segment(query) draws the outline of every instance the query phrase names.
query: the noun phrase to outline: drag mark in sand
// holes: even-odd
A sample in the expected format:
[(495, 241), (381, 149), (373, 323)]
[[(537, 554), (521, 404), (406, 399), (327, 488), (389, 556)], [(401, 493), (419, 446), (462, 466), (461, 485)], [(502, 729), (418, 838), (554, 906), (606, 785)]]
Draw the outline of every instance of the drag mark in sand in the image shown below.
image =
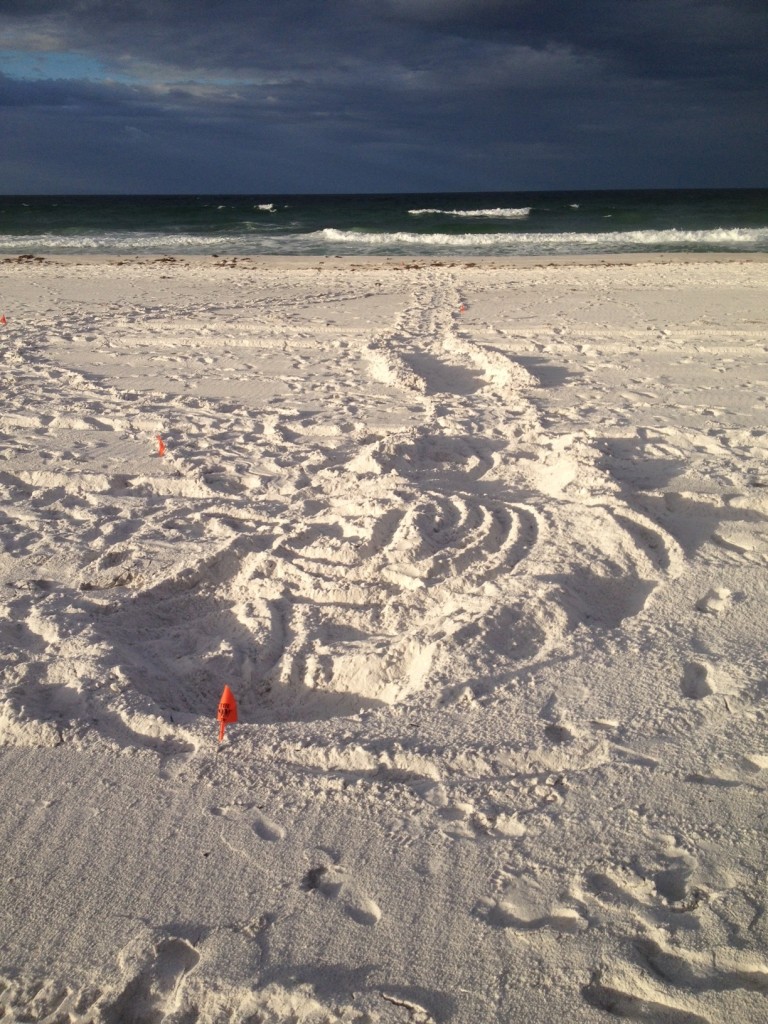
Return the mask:
[[(55, 590), (39, 595), (34, 615), (55, 640), (60, 663), (83, 663), (85, 645), (93, 677), (121, 673), (125, 697), (106, 709), (100, 696), (91, 716), (107, 726), (116, 713), (125, 726), (111, 731), (116, 738), (148, 730), (135, 716), (187, 722), (207, 711), (211, 691), (225, 672), (239, 681), (241, 706), (252, 719), (321, 719), (387, 704), (449, 681), (448, 667), (492, 650), (495, 674), (530, 667), (555, 648), (566, 649), (576, 623), (609, 628), (641, 611), (657, 583), (676, 570), (677, 546), (659, 527), (623, 505), (611, 481), (598, 471), (596, 454), (574, 437), (549, 438), (529, 397), (534, 380), (512, 359), (475, 343), (457, 309), (460, 295), (452, 274), (428, 268), (415, 282), (408, 303), (389, 329), (361, 342), (375, 377), (420, 402), (420, 425), (369, 432), (362, 425), (336, 441), (334, 447), (280, 410), (253, 418), (241, 404), (165, 397), (137, 391), (130, 414), (110, 379), (65, 374), (79, 394), (79, 430), (105, 417), (130, 428), (109, 451), (125, 458), (142, 443), (148, 468), (153, 450), (139, 436), (142, 422), (152, 430), (175, 404), (177, 420), (215, 423), (220, 458), (191, 453), (196, 435), (164, 429), (168, 454), (143, 473), (90, 477), (80, 471), (21, 470), (4, 485), (51, 515), (41, 540), (20, 521), (7, 520), (9, 542), (14, 553), (44, 548), (42, 567), (75, 524), (100, 545), (81, 567), (79, 586), (88, 600)], [(178, 530), (195, 542), (187, 550), (215, 550), (170, 571), (164, 570)], [(43, 343), (27, 341), (20, 347), (33, 370), (25, 386), (25, 409), (46, 376), (46, 364), (30, 359)], [(72, 717), (53, 699), (48, 712), (65, 737)], [(39, 416), (38, 429), (54, 437), (60, 429)], [(277, 518), (259, 516), (266, 496)], [(588, 492), (590, 521), (580, 514)], [(246, 437), (251, 447), (250, 463), (244, 462)], [(43, 640), (41, 662), (53, 649)], [(258, 503), (244, 496), (256, 488)]]

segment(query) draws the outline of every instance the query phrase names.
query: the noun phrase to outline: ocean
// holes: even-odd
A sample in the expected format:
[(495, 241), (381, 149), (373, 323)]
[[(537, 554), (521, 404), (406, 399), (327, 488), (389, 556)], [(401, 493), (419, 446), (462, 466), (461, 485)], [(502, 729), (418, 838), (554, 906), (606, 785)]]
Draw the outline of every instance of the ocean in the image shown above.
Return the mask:
[(0, 255), (106, 254), (209, 255), (391, 255), (408, 257), (449, 256), (585, 255), (648, 252), (768, 252), (768, 189), (754, 190), (678, 190), (330, 195), (70, 196), (0, 196)]

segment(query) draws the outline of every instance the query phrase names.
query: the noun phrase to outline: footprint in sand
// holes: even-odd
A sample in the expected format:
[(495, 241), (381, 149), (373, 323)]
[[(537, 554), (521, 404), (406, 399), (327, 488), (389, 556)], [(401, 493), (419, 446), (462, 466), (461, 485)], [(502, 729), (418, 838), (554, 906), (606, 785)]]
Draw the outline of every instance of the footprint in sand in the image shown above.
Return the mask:
[(537, 884), (502, 869), (496, 878), (502, 887), (502, 894), (498, 897), (482, 898), (475, 907), (474, 914), (491, 927), (526, 932), (536, 931), (547, 928), (559, 933), (574, 935), (579, 934), (588, 928), (588, 922), (577, 909), (552, 902), (550, 896)]
[(316, 866), (308, 870), (301, 882), (301, 889), (306, 892), (317, 892), (328, 900), (341, 899), (343, 911), (354, 923), (366, 926), (373, 926), (380, 920), (382, 913), (377, 903), (359, 892), (349, 880), (346, 870), (340, 864)]
[(707, 901), (707, 892), (698, 886), (701, 872), (698, 859), (692, 853), (678, 845), (674, 837), (660, 835), (651, 849), (635, 856), (632, 868), (621, 871), (596, 871), (586, 876), (585, 900), (595, 897), (606, 907), (615, 906), (631, 907), (635, 913), (648, 922), (658, 923), (669, 920), (669, 913), (694, 912), (700, 904)]
[(691, 699), (700, 700), (714, 694), (734, 694), (738, 692), (738, 685), (728, 672), (721, 668), (704, 661), (700, 662), (693, 661), (686, 664), (681, 685), (681, 691), (684, 696)]
[(715, 616), (719, 616), (729, 609), (732, 602), (732, 592), (727, 588), (712, 588), (705, 595), (696, 602), (696, 610), (708, 614)]
[(381, 910), (377, 904), (371, 899), (363, 897), (358, 897), (348, 902), (344, 908), (347, 915), (354, 921), (359, 924), (367, 926), (373, 926), (381, 919)]
[(702, 699), (713, 694), (715, 691), (710, 678), (709, 666), (701, 663), (692, 662), (685, 665), (681, 688), (683, 696), (693, 699)]
[(646, 936), (638, 937), (632, 943), (635, 956), (648, 970), (649, 976), (642, 976), (634, 970), (611, 964), (610, 975), (606, 977), (606, 968), (595, 969), (589, 983), (581, 989), (582, 998), (591, 1006), (628, 1020), (651, 1021), (661, 1024), (709, 1024), (710, 1018), (689, 1009), (693, 996), (740, 991), (764, 994), (768, 989), (768, 967), (749, 953), (739, 950), (718, 950), (716, 957), (711, 951), (697, 952), (667, 947), (665, 933), (657, 932), (656, 937)]
[(252, 825), (253, 830), (258, 837), (264, 841), (275, 842), (285, 839), (286, 831), (281, 825), (275, 823), (270, 819), (264, 815), (257, 813), (254, 818)]
[(576, 909), (565, 907), (555, 907), (550, 911), (537, 916), (529, 916), (531, 911), (507, 900), (493, 900), (487, 899), (479, 902), (474, 912), (493, 928), (512, 929), (523, 932), (532, 931), (548, 928), (561, 934), (577, 935), (588, 927), (588, 923)]
[[(578, 906), (591, 910), (594, 899), (599, 902), (599, 913), (589, 915), (597, 924), (608, 915), (611, 929), (626, 929), (627, 959), (618, 958), (596, 967), (589, 982), (580, 990), (585, 1003), (621, 1018), (663, 1024), (708, 1024), (711, 1018), (700, 1013), (698, 996), (707, 996), (707, 1008), (727, 992), (755, 993), (761, 999), (768, 990), (768, 964), (745, 945), (742, 949), (730, 943), (698, 950), (696, 940), (686, 942), (685, 935), (695, 936), (700, 926), (698, 915), (714, 902), (708, 868), (673, 836), (657, 835), (649, 848), (633, 857), (633, 868), (591, 873), (586, 877), (584, 891), (575, 893)], [(717, 893), (718, 915), (724, 914), (725, 901), (730, 901), (730, 913), (746, 932), (754, 919), (756, 906), (739, 901), (735, 878), (730, 893)]]
[(629, 1020), (654, 1022), (654, 1024), (710, 1024), (709, 1018), (683, 1008), (670, 1004), (664, 994), (658, 992), (641, 978), (631, 979), (628, 984), (623, 977), (616, 985), (604, 984), (602, 972), (596, 969), (589, 983), (582, 988), (581, 993), (584, 1000), (587, 1004), (617, 1017)]
[(165, 1019), (164, 1015), (178, 1008), (182, 987), (186, 976), (195, 968), (200, 958), (196, 950), (185, 940), (177, 938), (166, 938), (157, 945), (153, 959), (143, 967), (114, 1001), (102, 1011), (103, 1020), (108, 1024), (143, 1024), (148, 1021), (158, 1021)]
[(252, 806), (236, 805), (231, 805), (220, 807), (211, 807), (211, 813), (216, 816), (222, 816), (232, 820), (246, 820), (251, 817), (249, 824), (253, 831), (259, 839), (269, 842), (277, 842), (284, 839), (286, 835), (286, 829)]
[(655, 937), (647, 936), (638, 937), (632, 944), (640, 959), (657, 976), (672, 984), (697, 992), (743, 990), (763, 993), (768, 992), (768, 966), (749, 951), (734, 949), (718, 949), (717, 955), (686, 950), (681, 953), (678, 947), (667, 947), (665, 934), (659, 931)]

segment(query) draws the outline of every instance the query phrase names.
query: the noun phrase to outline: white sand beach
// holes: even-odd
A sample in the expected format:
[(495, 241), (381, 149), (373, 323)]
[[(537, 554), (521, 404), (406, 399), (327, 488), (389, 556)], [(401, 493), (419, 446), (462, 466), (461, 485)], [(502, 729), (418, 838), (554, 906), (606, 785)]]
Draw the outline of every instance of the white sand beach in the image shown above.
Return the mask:
[[(12, 257), (0, 266), (0, 745), (0, 921), (0, 1016), (5, 1024), (278, 1024), (597, 1024), (616, 1018), (660, 1024), (753, 1024), (768, 1019), (768, 667), (768, 261), (765, 256), (689, 256), (494, 260), (311, 258)], [(239, 718), (218, 745), (217, 704), (226, 683), (238, 699)]]

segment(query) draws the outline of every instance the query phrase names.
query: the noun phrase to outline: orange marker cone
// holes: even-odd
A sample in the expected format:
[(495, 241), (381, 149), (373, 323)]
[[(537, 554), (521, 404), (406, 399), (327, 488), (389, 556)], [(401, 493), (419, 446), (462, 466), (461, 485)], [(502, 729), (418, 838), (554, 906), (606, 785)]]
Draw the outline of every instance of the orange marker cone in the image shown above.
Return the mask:
[(164, 456), (166, 450), (164, 442), (160, 434), (156, 438), (158, 442), (158, 456)]
[(466, 310), (466, 306), (463, 302), (459, 307), (459, 312), (463, 314)]
[(223, 740), (225, 728), (227, 724), (236, 723), (238, 720), (237, 705), (235, 697), (229, 687), (225, 684), (218, 707), (217, 718), (220, 724), (219, 737), (219, 743)]
[(0, 325), (7, 325), (7, 321), (4, 313), (0, 317)]

